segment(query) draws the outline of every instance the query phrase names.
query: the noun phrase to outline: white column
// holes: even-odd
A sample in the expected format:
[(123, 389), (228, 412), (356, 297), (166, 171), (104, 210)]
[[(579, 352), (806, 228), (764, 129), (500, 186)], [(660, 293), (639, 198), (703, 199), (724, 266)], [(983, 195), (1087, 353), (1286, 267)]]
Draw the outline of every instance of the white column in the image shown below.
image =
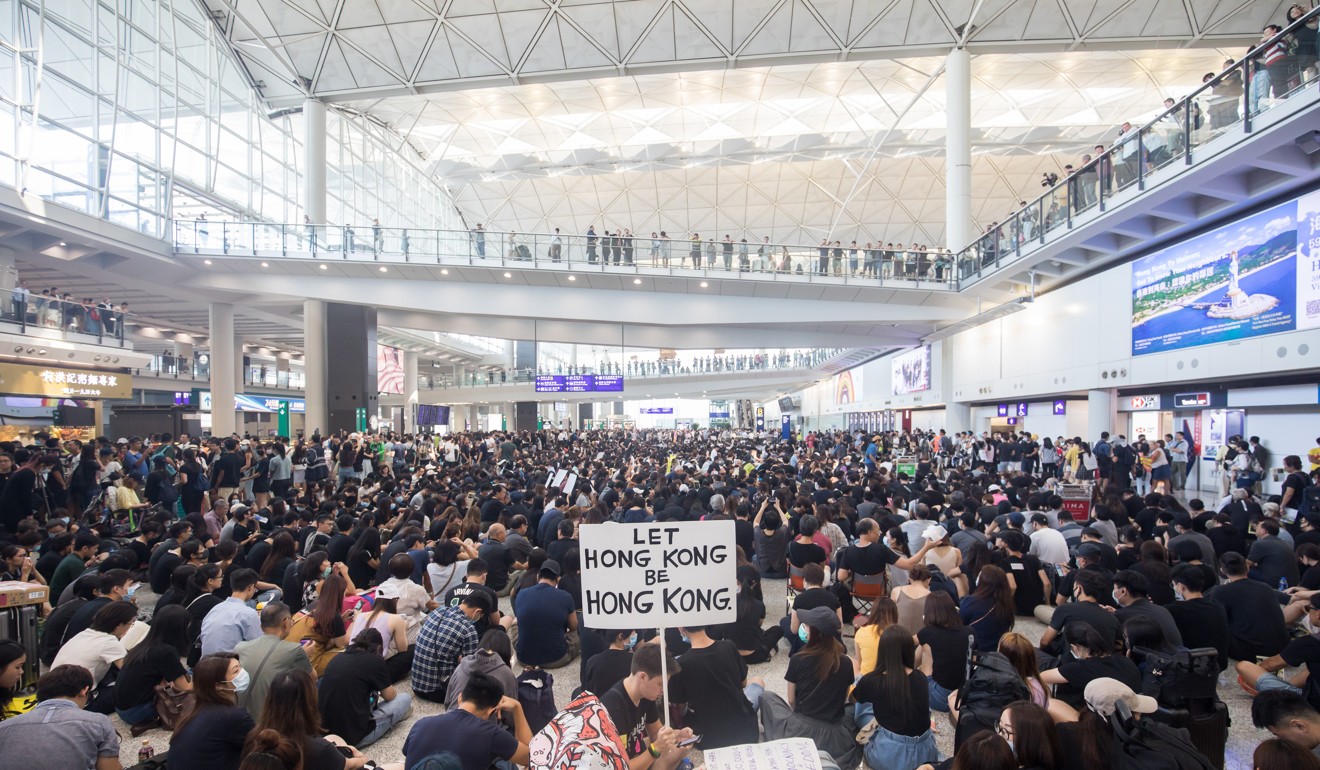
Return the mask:
[[(303, 110), (304, 122), (304, 194), (303, 207), (305, 215), (315, 224), (324, 224), (326, 220), (326, 109), (324, 104), (314, 99), (304, 100)], [(324, 422), (317, 425), (323, 428)]]
[(239, 365), (235, 358), (234, 306), (227, 303), (212, 303), (209, 307), (210, 353), (210, 382), (212, 397), (212, 435), (226, 437), (235, 432), (236, 426), (234, 377), (234, 371)]
[(305, 414), (305, 433), (309, 437), (314, 433), (322, 433), (328, 430), (328, 402), (326, 336), (326, 303), (318, 300), (304, 300), (304, 368), (306, 409)]
[(245, 392), (245, 379), (248, 373), (245, 371), (246, 367), (244, 363), (245, 354), (244, 343), (242, 336), (235, 335), (234, 340), (235, 361), (234, 374), (234, 386), (236, 394), (241, 394)]
[(946, 245), (956, 254), (972, 242), (973, 236), (971, 209), (971, 121), (970, 92), (971, 82), (970, 53), (964, 48), (955, 48), (948, 56), (945, 69), (946, 107)]
[(943, 427), (949, 436), (959, 432), (970, 430), (974, 427), (971, 424), (971, 405), (966, 403), (946, 403), (943, 423)]
[(1084, 439), (1092, 444), (1099, 439), (1102, 432), (1115, 432), (1116, 422), (1116, 403), (1113, 389), (1091, 390), (1087, 392), (1087, 432)]
[(405, 351), (403, 364), (404, 376), (404, 433), (413, 433), (417, 432), (416, 415), (416, 408), (419, 402), (418, 363), (418, 356), (415, 352)]

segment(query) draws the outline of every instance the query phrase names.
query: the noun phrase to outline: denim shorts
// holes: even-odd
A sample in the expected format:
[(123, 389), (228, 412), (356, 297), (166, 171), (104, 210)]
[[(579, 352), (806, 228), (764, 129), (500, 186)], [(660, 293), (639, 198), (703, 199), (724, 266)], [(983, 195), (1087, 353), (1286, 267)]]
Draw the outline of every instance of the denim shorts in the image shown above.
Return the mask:
[(1287, 681), (1276, 675), (1271, 673), (1263, 673), (1255, 684), (1255, 688), (1258, 693), (1265, 692), (1271, 690), (1284, 690), (1299, 694), (1303, 692), (1301, 688), (1296, 687)]

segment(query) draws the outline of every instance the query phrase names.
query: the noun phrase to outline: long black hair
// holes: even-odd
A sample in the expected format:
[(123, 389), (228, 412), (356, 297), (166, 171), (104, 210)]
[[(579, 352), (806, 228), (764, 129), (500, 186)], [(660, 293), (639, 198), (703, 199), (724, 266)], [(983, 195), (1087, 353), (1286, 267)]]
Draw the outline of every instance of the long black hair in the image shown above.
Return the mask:
[(181, 657), (189, 651), (191, 645), (188, 636), (188, 630), (192, 617), (186, 608), (180, 605), (167, 605), (152, 616), (149, 630), (143, 640), (130, 651), (123, 662), (125, 667), (132, 665), (144, 660), (157, 647), (163, 645), (171, 648), (175, 657)]

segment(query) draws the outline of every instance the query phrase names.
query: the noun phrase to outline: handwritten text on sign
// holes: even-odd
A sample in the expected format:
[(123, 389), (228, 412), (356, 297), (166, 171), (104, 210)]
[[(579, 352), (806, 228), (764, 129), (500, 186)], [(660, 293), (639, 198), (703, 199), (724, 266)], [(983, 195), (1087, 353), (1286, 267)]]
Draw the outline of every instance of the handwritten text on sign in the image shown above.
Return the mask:
[(760, 744), (738, 745), (707, 751), (704, 756), (707, 770), (821, 770), (822, 766), (817, 748), (813, 741), (807, 738), (791, 738)]
[(736, 554), (734, 522), (730, 521), (663, 523), (625, 525), (611, 523), (583, 526), (580, 530), (584, 624), (592, 628), (645, 628), (728, 623), (736, 620)]

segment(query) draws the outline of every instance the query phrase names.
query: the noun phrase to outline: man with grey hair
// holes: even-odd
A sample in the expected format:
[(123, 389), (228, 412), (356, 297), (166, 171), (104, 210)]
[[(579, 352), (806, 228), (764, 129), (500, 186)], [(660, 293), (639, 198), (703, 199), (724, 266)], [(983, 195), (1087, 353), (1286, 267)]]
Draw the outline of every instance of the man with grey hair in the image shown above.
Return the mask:
[(246, 691), (239, 693), (239, 704), (247, 708), (255, 720), (260, 720), (270, 683), (281, 673), (289, 671), (313, 672), (309, 658), (298, 643), (282, 639), (293, 623), (288, 606), (277, 600), (266, 604), (260, 614), (261, 636), (256, 639), (239, 643), (235, 648), (241, 667), (249, 673), (250, 683)]

